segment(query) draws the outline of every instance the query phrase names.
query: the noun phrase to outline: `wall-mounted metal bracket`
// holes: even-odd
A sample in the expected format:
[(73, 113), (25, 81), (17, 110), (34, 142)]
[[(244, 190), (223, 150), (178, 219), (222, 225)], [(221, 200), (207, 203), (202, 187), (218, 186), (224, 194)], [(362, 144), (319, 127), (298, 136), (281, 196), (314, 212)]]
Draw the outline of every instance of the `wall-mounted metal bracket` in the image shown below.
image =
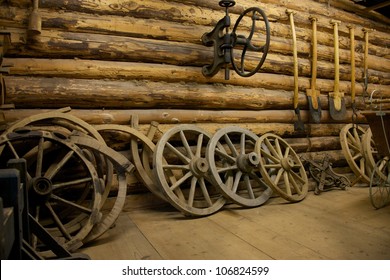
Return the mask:
[[(229, 64), (231, 64), (236, 73), (243, 77), (248, 77), (253, 75), (258, 72), (265, 60), (268, 52), (270, 41), (270, 29), (268, 20), (264, 12), (259, 8), (253, 7), (246, 10), (239, 16), (230, 34), (229, 31), (231, 24), (231, 20), (228, 8), (235, 6), (235, 1), (224, 0), (226, 1), (219, 1), (219, 5), (225, 8), (225, 16), (219, 21), (211, 32), (205, 33), (202, 37), (202, 43), (209, 47), (214, 46), (214, 56), (212, 64), (203, 66), (202, 71), (203, 75), (207, 77), (213, 77), (224, 65), (225, 69), (225, 80), (229, 80), (230, 76), (229, 71), (230, 71)], [(249, 29), (246, 26), (246, 30), (247, 35), (237, 34), (241, 22), (249, 21), (246, 19), (250, 19), (252, 25)], [(248, 51), (257, 53), (256, 58), (251, 57), (248, 64), (245, 63)], [(235, 57), (234, 52), (235, 46), (240, 54)], [(261, 27), (264, 25), (265, 33), (259, 29), (259, 22)], [(260, 61), (256, 64), (252, 60)], [(261, 53), (260, 58), (258, 57), (258, 53)]]

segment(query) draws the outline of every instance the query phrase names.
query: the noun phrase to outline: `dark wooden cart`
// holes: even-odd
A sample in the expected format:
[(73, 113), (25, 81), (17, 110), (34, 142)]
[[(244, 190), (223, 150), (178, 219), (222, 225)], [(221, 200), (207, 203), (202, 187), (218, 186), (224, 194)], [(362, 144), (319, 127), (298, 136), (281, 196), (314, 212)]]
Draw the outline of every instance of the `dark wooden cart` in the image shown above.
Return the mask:
[(375, 144), (375, 158), (375, 163), (373, 166), (370, 183), (370, 199), (372, 204), (376, 209), (381, 208), (390, 203), (390, 111), (362, 111), (361, 113), (365, 116), (369, 124), (372, 135), (372, 139)]

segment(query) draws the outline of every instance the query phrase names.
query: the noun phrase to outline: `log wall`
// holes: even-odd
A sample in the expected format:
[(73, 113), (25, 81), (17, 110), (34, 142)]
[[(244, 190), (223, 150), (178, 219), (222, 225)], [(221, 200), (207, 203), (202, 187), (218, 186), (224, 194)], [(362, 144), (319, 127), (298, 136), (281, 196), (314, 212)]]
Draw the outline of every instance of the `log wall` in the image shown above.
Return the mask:
[[(30, 0), (0, 1), (0, 27), (11, 32), (12, 44), (4, 59), (4, 64), (13, 65), (9, 74), (5, 77), (6, 89), (5, 103), (13, 103), (16, 109), (0, 111), (0, 122), (7, 124), (23, 117), (44, 111), (69, 106), (73, 109), (71, 113), (93, 124), (108, 123), (130, 124), (131, 115), (138, 114), (143, 131), (153, 119), (160, 123), (160, 134), (178, 123), (195, 123), (212, 132), (222, 127), (233, 124), (248, 128), (259, 134), (271, 131), (289, 139), (294, 142), (301, 152), (309, 151), (312, 143), (324, 143), (323, 152), (339, 151), (340, 145), (333, 145), (341, 127), (352, 121), (351, 96), (351, 72), (349, 25), (353, 25), (355, 32), (356, 76), (356, 100), (359, 110), (366, 107), (367, 95), (373, 92), (380, 93), (385, 100), (390, 100), (390, 30), (389, 19), (375, 12), (364, 13), (349, 1), (302, 0), (298, 1), (255, 0), (239, 1), (231, 10), (232, 23), (247, 8), (254, 6), (262, 8), (270, 19), (271, 37), (270, 51), (264, 64), (258, 73), (249, 78), (242, 78), (231, 71), (231, 79), (226, 82), (222, 71), (212, 78), (206, 78), (201, 74), (202, 66), (211, 63), (213, 58), (213, 48), (202, 46), (201, 37), (205, 32), (210, 32), (224, 13), (217, 1), (199, 0), (39, 0), (39, 11), (42, 18), (42, 33), (36, 36), (27, 36), (28, 19), (32, 9)], [(320, 124), (311, 124), (305, 90), (310, 87), (311, 71), (311, 22), (308, 16), (316, 16), (318, 20), (318, 70), (317, 88), (321, 91), (321, 102), (323, 114)], [(340, 55), (340, 91), (344, 92), (347, 108), (347, 115), (344, 121), (336, 122), (330, 118), (328, 110), (328, 94), (334, 89), (334, 56), (333, 29), (329, 19), (341, 20), (339, 31)], [(307, 129), (305, 137), (294, 131), (295, 114), (293, 108), (294, 73), (291, 30), (286, 12), (287, 8), (298, 12), (294, 15), (297, 36), (299, 71), (299, 107)], [(364, 90), (364, 29), (369, 30), (367, 91)], [(364, 123), (364, 118), (359, 114), (356, 121)]]

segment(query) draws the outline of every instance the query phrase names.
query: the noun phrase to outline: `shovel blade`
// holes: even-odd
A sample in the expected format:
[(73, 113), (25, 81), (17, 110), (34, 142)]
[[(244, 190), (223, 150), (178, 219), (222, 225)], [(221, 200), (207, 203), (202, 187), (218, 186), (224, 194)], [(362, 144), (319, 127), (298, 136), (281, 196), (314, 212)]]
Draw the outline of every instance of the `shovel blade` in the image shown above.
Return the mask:
[(337, 110), (335, 106), (335, 101), (334, 99), (330, 97), (329, 100), (329, 112), (332, 119), (338, 121), (345, 120), (347, 115), (346, 107), (344, 98), (341, 99), (341, 106), (340, 110)]
[(313, 97), (318, 99), (317, 100), (318, 107), (316, 110), (313, 105), (313, 101), (311, 96), (308, 96), (308, 100), (310, 113), (311, 120), (315, 123), (320, 123), (321, 119), (321, 105), (320, 98), (318, 97)]
[(297, 108), (296, 110), (295, 108), (295, 113), (297, 117), (297, 121), (295, 122), (294, 123), (294, 130), (297, 132), (303, 132), (305, 131), (305, 127), (303, 121), (302, 121), (299, 108)]

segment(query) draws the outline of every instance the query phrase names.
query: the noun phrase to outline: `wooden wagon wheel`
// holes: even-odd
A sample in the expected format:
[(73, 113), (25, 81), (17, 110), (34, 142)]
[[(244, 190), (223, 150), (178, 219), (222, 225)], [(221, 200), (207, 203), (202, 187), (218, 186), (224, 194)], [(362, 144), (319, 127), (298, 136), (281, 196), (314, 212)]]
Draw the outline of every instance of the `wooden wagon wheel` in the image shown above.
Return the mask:
[[(24, 130), (0, 136), (0, 163), (4, 164), (10, 159), (26, 158), (27, 164), (27, 185), (29, 196), (29, 212), (42, 226), (66, 248), (72, 251), (82, 246), (84, 238), (89, 234), (93, 227), (101, 218), (100, 207), (101, 195), (103, 188), (94, 166), (87, 160), (79, 147), (73, 143), (64, 135), (54, 132)], [(36, 250), (41, 251), (36, 247), (38, 243), (36, 239), (33, 246)]]
[[(56, 131), (59, 127), (64, 128), (69, 132), (69, 136), (72, 133), (79, 133), (90, 136), (102, 143), (105, 143), (104, 139), (94, 127), (81, 119), (74, 116), (68, 113), (71, 109), (70, 107), (66, 107), (54, 111), (37, 114), (22, 119), (12, 124), (6, 129), (5, 134), (9, 133), (24, 127), (35, 127), (39, 130), (52, 130)], [(91, 161), (95, 160), (96, 162), (95, 166), (100, 178), (104, 177), (105, 182), (105, 186), (101, 201), (101, 206), (103, 205), (109, 194), (112, 180), (112, 165), (108, 162), (104, 163), (101, 158), (94, 159), (87, 158)], [(88, 157), (89, 155), (88, 151), (84, 151), (85, 155)]]
[(260, 158), (259, 168), (265, 182), (276, 192), (285, 199), (292, 202), (300, 201), (306, 197), (308, 190), (308, 178), (304, 166), (295, 152), (289, 144), (279, 136), (270, 133), (266, 133), (259, 138), (256, 143), (255, 149)]
[(209, 164), (205, 157), (205, 148), (211, 137), (208, 133), (193, 125), (179, 125), (167, 131), (161, 138), (157, 144), (153, 159), (155, 178), (163, 191), (168, 201), (177, 209), (186, 215), (195, 216), (203, 216), (212, 214), (222, 208), (225, 203), (225, 199), (214, 186), (209, 177)]
[(217, 131), (211, 139), (207, 147), (206, 153), (206, 157), (210, 165), (211, 174), (216, 186), (218, 186), (225, 197), (240, 205), (247, 207), (252, 207), (259, 206), (266, 202), (272, 194), (272, 189), (270, 189), (262, 179), (258, 169), (259, 157), (255, 151), (255, 146), (258, 136), (248, 130), (238, 127), (227, 127)]
[(104, 144), (94, 139), (89, 137), (71, 136), (70, 140), (78, 146), (92, 152), (97, 156), (101, 155), (105, 158), (104, 162), (109, 161), (113, 167), (113, 172), (116, 184), (117, 193), (115, 198), (115, 202), (109, 212), (103, 214), (102, 218), (95, 225), (84, 241), (85, 244), (99, 237), (107, 231), (114, 224), (122, 210), (125, 202), (127, 191), (127, 175), (131, 174), (134, 170), (134, 165), (131, 164), (129, 160)]
[(369, 192), (370, 200), (374, 208), (378, 209), (390, 204), (390, 160), (387, 156), (379, 160), (378, 160), (372, 172), (371, 176)]
[[(368, 128), (364, 134), (362, 138), (362, 142), (363, 152), (366, 164), (366, 172), (367, 176), (371, 178), (372, 173), (375, 168), (376, 168), (376, 164), (381, 158), (376, 147), (376, 145), (373, 138), (372, 132), (370, 128)], [(386, 180), (385, 176), (382, 180)], [(370, 186), (372, 182), (372, 180), (371, 179), (370, 182)], [(381, 175), (381, 172), (376, 175)]]
[[(149, 166), (149, 158), (152, 156), (155, 149), (155, 144), (145, 135), (139, 131), (133, 128), (127, 126), (107, 124), (108, 125), (98, 125), (94, 127), (102, 134), (103, 138), (106, 132), (110, 132), (114, 131), (118, 132), (122, 132), (126, 134), (130, 137), (130, 147), (132, 156), (129, 160), (134, 164), (136, 171), (137, 176), (150, 191), (161, 199), (166, 200), (166, 199), (158, 185), (156, 185), (152, 172)], [(139, 151), (139, 145), (142, 148)]]
[(351, 184), (353, 185), (361, 180), (366, 183), (370, 183), (370, 178), (367, 173), (368, 172), (366, 163), (366, 159), (364, 155), (363, 149), (362, 138), (366, 131), (363, 127), (352, 124), (348, 124), (342, 128), (340, 132), (340, 142), (342, 149), (342, 151), (351, 169), (358, 178)]

